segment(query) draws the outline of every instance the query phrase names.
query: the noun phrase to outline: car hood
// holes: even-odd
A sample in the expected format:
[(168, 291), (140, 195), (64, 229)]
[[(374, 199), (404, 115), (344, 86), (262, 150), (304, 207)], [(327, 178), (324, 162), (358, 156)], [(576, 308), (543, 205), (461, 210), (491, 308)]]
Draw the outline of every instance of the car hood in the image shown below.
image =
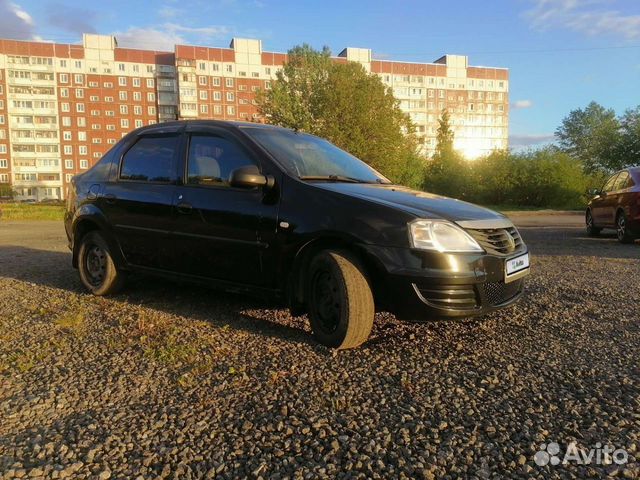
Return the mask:
[(359, 198), (405, 211), (422, 218), (442, 218), (453, 222), (486, 220), (484, 221), (497, 220), (504, 221), (506, 217), (492, 210), (459, 200), (425, 192), (414, 190), (403, 186), (383, 184), (368, 184), (333, 182), (314, 182), (314, 186), (324, 189)]

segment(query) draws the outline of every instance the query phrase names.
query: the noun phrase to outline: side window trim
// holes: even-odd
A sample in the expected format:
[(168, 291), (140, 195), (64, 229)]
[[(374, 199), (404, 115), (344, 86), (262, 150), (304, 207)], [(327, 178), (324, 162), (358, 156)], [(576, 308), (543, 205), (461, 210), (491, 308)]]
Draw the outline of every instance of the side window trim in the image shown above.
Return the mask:
[(254, 153), (244, 145), (240, 139), (221, 129), (215, 128), (204, 128), (200, 129), (190, 128), (185, 132), (184, 167), (181, 180), (183, 185), (187, 187), (194, 188), (222, 189), (226, 190), (252, 192), (257, 189), (250, 189), (231, 187), (226, 181), (218, 184), (209, 184), (189, 183), (189, 166), (192, 137), (204, 136), (217, 137), (229, 142), (237, 144), (239, 149), (243, 151), (252, 162), (262, 173), (262, 167), (261, 163)]
[(608, 193), (614, 190), (606, 190), (607, 186), (609, 186), (609, 184), (612, 188), (615, 184), (618, 176), (619, 176), (619, 172), (617, 172), (607, 179), (604, 184), (602, 188), (602, 191)]
[[(128, 144), (123, 147), (121, 152), (118, 157), (116, 173), (114, 180), (115, 182), (140, 183), (158, 185), (176, 185), (179, 175), (177, 167), (179, 163), (179, 157), (182, 146), (181, 132), (177, 131), (171, 131), (169, 132), (155, 132), (145, 133), (135, 136)], [(131, 179), (127, 179), (121, 177), (124, 158), (131, 149), (142, 140), (146, 138), (159, 138), (162, 137), (176, 137), (176, 148), (174, 154), (174, 165), (176, 168), (173, 173), (173, 178), (169, 182), (159, 181), (154, 181)]]

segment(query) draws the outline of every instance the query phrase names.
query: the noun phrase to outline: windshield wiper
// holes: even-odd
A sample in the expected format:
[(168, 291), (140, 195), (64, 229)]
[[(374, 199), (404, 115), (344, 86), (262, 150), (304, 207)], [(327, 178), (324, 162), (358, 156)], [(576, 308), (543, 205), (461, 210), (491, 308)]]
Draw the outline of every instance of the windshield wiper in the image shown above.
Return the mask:
[(337, 182), (364, 183), (374, 183), (369, 181), (352, 177), (339, 175), (320, 175), (318, 176), (300, 176), (299, 178), (302, 180), (321, 180)]

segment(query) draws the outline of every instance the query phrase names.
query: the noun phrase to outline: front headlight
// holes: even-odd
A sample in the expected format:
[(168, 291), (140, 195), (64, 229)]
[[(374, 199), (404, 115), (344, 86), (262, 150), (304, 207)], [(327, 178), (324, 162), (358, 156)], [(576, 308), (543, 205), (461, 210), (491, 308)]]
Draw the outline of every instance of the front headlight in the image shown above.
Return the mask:
[(412, 248), (442, 252), (482, 252), (484, 251), (476, 241), (466, 232), (461, 228), (448, 221), (442, 220), (433, 220), (419, 219), (408, 223), (410, 243)]

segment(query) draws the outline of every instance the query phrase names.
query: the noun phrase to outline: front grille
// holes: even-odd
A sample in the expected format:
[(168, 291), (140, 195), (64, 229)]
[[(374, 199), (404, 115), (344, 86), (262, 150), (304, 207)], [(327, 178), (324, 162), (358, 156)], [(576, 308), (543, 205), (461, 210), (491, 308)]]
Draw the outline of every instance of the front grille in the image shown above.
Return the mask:
[(461, 310), (473, 309), (477, 307), (478, 303), (477, 297), (473, 285), (428, 286), (414, 285), (423, 301), (434, 307), (450, 309)]
[(497, 255), (508, 255), (524, 249), (524, 244), (520, 235), (515, 227), (508, 228), (488, 229), (467, 229), (467, 231), (487, 253)]
[(523, 280), (521, 279), (509, 283), (501, 282), (487, 282), (483, 284), (485, 298), (488, 303), (493, 306), (504, 303), (512, 299), (519, 294), (523, 286)]

